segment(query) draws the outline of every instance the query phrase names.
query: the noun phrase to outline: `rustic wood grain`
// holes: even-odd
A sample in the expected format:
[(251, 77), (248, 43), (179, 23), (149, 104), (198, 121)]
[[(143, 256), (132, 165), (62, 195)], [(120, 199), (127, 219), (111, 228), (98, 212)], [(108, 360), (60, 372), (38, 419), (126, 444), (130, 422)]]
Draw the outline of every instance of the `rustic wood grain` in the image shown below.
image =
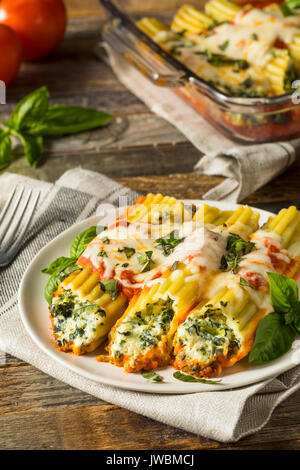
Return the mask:
[[(221, 181), (222, 177), (199, 176), (193, 173), (193, 166), (201, 156), (179, 131), (165, 121), (154, 115), (133, 95), (118, 82), (110, 69), (95, 57), (92, 49), (100, 37), (100, 31), (106, 17), (97, 0), (66, 0), (70, 20), (66, 39), (52, 55), (37, 64), (24, 64), (18, 78), (8, 89), (8, 104), (0, 109), (1, 120), (6, 118), (20, 98), (30, 91), (42, 85), (50, 87), (52, 104), (74, 104), (96, 107), (112, 113), (122, 119), (103, 129), (55, 141), (48, 139), (45, 143), (45, 154), (42, 164), (35, 170), (28, 166), (21, 152), (8, 170), (14, 172), (52, 182), (68, 169), (78, 166), (101, 172), (143, 193), (150, 191), (168, 193), (180, 198), (200, 198), (208, 190)], [(223, 444), (170, 427), (104, 402), (50, 377), (21, 360), (0, 352), (0, 449), (237, 449), (300, 449), (300, 392), (296, 393), (277, 408), (267, 426), (261, 431), (234, 444)], [(300, 163), (296, 163), (282, 175), (247, 198), (247, 203), (256, 204), (277, 201), (292, 201), (300, 198)], [(150, 15), (168, 19), (182, 0), (126, 0), (119, 1), (133, 16)], [(188, 0), (197, 6), (203, 2)]]
[[(182, 4), (182, 0), (165, 0), (162, 2), (150, 0), (145, 0), (141, 1), (135, 0), (119, 0), (117, 4), (128, 12), (128, 13), (136, 15), (146, 15), (153, 12), (155, 9), (156, 15), (158, 14), (162, 15), (165, 13), (169, 14), (179, 8)], [(65, 0), (69, 15), (70, 18), (94, 17), (103, 18), (105, 17), (105, 12), (100, 4), (99, 0)], [(204, 0), (189, 0), (188, 4), (194, 5), (198, 7), (204, 4)]]

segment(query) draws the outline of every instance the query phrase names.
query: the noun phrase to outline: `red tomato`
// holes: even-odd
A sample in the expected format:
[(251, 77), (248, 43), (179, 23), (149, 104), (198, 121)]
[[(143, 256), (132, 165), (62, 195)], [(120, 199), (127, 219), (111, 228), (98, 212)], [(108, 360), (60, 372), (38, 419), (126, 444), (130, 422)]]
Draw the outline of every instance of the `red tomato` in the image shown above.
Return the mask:
[(0, 3), (0, 23), (5, 24), (15, 30), (21, 39), (23, 47), (23, 58), (26, 60), (36, 60), (49, 54), (62, 40), (64, 36), (67, 22), (66, 10), (62, 0), (2, 0)]
[(21, 63), (22, 55), (22, 45), (20, 39), (16, 33), (9, 27), (4, 25), (0, 25), (0, 51), (1, 49), (0, 58), (0, 80), (4, 81), (7, 84), (11, 82), (16, 75), (19, 69)]

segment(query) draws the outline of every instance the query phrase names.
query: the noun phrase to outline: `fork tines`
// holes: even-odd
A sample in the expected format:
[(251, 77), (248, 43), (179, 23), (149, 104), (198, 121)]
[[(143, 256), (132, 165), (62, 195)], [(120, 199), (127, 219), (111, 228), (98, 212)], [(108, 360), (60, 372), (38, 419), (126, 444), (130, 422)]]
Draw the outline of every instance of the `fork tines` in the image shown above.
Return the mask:
[(0, 266), (7, 265), (13, 258), (21, 246), (21, 244), (30, 224), (40, 195), (40, 191), (22, 186), (18, 185), (14, 189), (6, 203), (0, 214)]

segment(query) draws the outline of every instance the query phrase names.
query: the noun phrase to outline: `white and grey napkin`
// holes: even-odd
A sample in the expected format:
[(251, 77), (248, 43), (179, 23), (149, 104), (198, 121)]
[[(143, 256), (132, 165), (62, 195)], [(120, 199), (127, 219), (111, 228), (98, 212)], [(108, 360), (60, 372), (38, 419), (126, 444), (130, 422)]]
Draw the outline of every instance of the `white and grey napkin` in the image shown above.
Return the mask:
[(100, 43), (95, 50), (96, 56), (109, 63), (120, 82), (140, 99), (155, 113), (168, 121), (182, 132), (191, 143), (204, 155), (195, 166), (195, 171), (200, 174), (224, 176), (226, 179), (220, 184), (206, 193), (202, 198), (235, 202), (242, 201), (249, 195), (276, 177), (292, 164), (300, 154), (300, 139), (289, 142), (251, 145), (241, 145), (234, 143), (219, 133), (197, 112), (187, 104), (178, 96), (168, 88), (160, 87), (153, 84), (122, 57), (111, 49), (106, 43)]
[(24, 328), (18, 312), (17, 293), (21, 278), (26, 268), (34, 256), (52, 239), (71, 225), (94, 214), (98, 205), (105, 202), (116, 203), (120, 195), (133, 199), (137, 196), (131, 191), (100, 174), (80, 169), (67, 171), (54, 185), (6, 173), (0, 177), (0, 209), (11, 189), (17, 182), (40, 188), (42, 192), (40, 206), (31, 229), (28, 233), (23, 248), (10, 266), (0, 269), (0, 349), (29, 363), (46, 373), (70, 385), (104, 400), (148, 417), (202, 436), (224, 442), (233, 442), (260, 429), (266, 424), (277, 405), (290, 395), (300, 388), (300, 366), (267, 381), (234, 390), (205, 392), (186, 395), (157, 395), (128, 391), (100, 384), (82, 377), (67, 369), (41, 351), (31, 339)]

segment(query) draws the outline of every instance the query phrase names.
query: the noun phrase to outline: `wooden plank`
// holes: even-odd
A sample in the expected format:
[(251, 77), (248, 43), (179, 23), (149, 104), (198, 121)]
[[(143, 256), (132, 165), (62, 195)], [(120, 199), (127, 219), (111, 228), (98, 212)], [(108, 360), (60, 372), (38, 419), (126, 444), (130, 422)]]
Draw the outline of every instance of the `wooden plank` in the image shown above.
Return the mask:
[[(300, 436), (300, 422), (299, 418), (300, 402), (300, 390), (278, 407), (268, 425), (261, 431), (234, 444), (223, 444), (171, 427), (109, 404), (105, 404), (89, 396), (60, 383), (29, 367), (27, 377), (23, 367), (21, 372), (19, 367), (11, 379), (4, 381), (10, 403), (2, 411), (0, 418), (0, 448), (29, 449), (43, 448), (48, 449), (132, 449), (134, 444), (134, 449), (178, 449), (225, 448), (244, 449), (253, 447), (260, 449), (276, 447), (280, 442), (280, 448), (299, 448)], [(10, 387), (14, 392), (10, 396)], [(10, 368), (8, 375), (12, 372)]]
[(79, 390), (69, 386), (51, 377), (36, 369), (30, 365), (11, 357), (5, 367), (0, 363), (0, 391), (1, 415), (13, 413), (22, 413), (31, 410), (54, 408), (95, 405), (102, 403), (99, 399), (87, 394), (83, 393)]
[[(141, 14), (157, 13), (170, 12), (174, 12), (183, 4), (182, 0), (164, 0), (163, 2), (156, 0), (143, 0), (142, 2), (138, 0), (119, 0), (118, 5), (128, 13)], [(102, 7), (100, 5), (99, 0), (85, 0), (84, 2), (81, 0), (65, 0), (68, 10), (69, 15), (71, 18), (84, 17), (96, 17), (103, 18), (105, 14)], [(204, 0), (189, 0), (189, 4), (193, 4), (199, 8), (205, 3)]]
[[(202, 197), (204, 193), (222, 181), (223, 177), (215, 177), (200, 175), (193, 173), (175, 174), (149, 176), (151, 175), (129, 178), (119, 178), (118, 181), (144, 194), (155, 191), (173, 195), (173, 197), (194, 199)], [(299, 186), (300, 168), (298, 165), (294, 165), (285, 172), (247, 198), (244, 202), (251, 204), (266, 202), (290, 200), (296, 200), (300, 198)]]
[[(110, 177), (114, 178), (150, 175), (150, 179), (153, 175), (166, 175), (172, 172), (176, 169), (182, 172), (192, 171), (194, 164), (199, 160), (199, 152), (188, 144), (183, 144), (172, 147), (168, 146), (146, 147), (137, 148), (104, 150), (101, 152), (91, 152), (87, 151), (82, 147), (76, 151), (63, 153), (59, 152), (55, 153), (46, 154), (42, 163), (38, 168), (34, 169), (29, 166), (23, 157), (15, 160), (8, 169), (11, 172), (22, 174), (30, 177), (53, 182), (67, 170), (80, 166), (87, 169), (100, 172)], [(185, 156), (184, 160), (182, 157), (183, 153)], [(132, 182), (133, 187), (136, 184)]]
[[(41, 166), (35, 169), (29, 167), (24, 158), (15, 160), (9, 168), (10, 171), (34, 178), (53, 182), (66, 171), (77, 166), (104, 173), (135, 190), (144, 194), (148, 192), (161, 192), (165, 194), (170, 194), (178, 198), (193, 199), (199, 199), (210, 189), (221, 182), (224, 178), (194, 174), (192, 170), (194, 165), (198, 160), (199, 154), (190, 144), (183, 144), (172, 147), (168, 146), (125, 149), (117, 151), (113, 150), (104, 152), (89, 153), (84, 150), (74, 153), (55, 154), (48, 156)], [(257, 203), (279, 201), (291, 201), (300, 199), (298, 182), (300, 177), (300, 165), (294, 165), (283, 174), (272, 181), (247, 198), (245, 202), (255, 205)], [(181, 173), (175, 173), (175, 171), (180, 169)]]

